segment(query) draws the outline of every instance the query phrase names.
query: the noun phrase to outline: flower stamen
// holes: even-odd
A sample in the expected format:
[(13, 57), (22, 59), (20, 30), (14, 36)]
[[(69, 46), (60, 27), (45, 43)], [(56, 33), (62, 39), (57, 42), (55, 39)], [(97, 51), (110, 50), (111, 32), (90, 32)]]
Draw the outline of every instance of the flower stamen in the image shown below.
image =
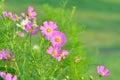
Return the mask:
[(33, 15), (31, 11), (29, 14), (29, 16), (32, 16)]
[(47, 32), (50, 33), (52, 30), (49, 28), (47, 28)]
[(61, 39), (60, 38), (56, 38), (55, 41), (57, 42), (61, 42)]
[(30, 34), (32, 31), (32, 29), (29, 29)]
[(57, 55), (57, 51), (53, 51), (52, 55), (53, 54), (55, 57)]

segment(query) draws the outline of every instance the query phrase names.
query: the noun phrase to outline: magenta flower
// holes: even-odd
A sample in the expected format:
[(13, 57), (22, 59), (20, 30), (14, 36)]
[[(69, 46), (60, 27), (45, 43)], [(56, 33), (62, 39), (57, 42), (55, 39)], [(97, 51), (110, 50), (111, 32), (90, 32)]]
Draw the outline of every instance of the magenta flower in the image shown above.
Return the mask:
[(47, 53), (51, 55), (53, 58), (57, 59), (57, 61), (60, 61), (66, 57), (69, 53), (67, 50), (63, 50), (63, 52), (60, 48), (56, 47), (50, 46), (47, 51)]
[(7, 75), (6, 73), (5, 80), (17, 80), (17, 76), (15, 75), (16, 76), (12, 76), (12, 74), (8, 73)]
[(108, 69), (104, 69), (106, 68), (103, 66), (98, 66), (97, 69), (99, 75), (103, 77), (106, 77), (110, 75), (110, 73)]
[(21, 24), (16, 24), (17, 26), (23, 28), (21, 29), (25, 30), (25, 24), (26, 26), (28, 22), (31, 22), (27, 19), (23, 19), (20, 23)]
[(61, 50), (61, 54), (60, 52), (58, 59), (57, 57), (58, 61), (60, 61), (66, 57), (69, 53), (67, 50), (63, 50), (62, 52)]
[(60, 48), (56, 47), (50, 46), (47, 51), (47, 53), (51, 55), (52, 57), (57, 59), (59, 55), (61, 52)]
[(5, 78), (6, 74), (4, 72), (0, 72), (0, 76), (1, 78)]
[(55, 30), (51, 36), (50, 40), (53, 46), (56, 47), (60, 47), (64, 46), (64, 45), (66, 42), (66, 37), (64, 33), (56, 31)]
[(8, 17), (8, 13), (5, 11), (2, 12), (2, 13), (4, 17)]
[(34, 24), (35, 23), (29, 22), (25, 25), (25, 31), (30, 34), (35, 35), (38, 33), (39, 27)]
[(8, 60), (14, 58), (14, 56), (10, 51), (6, 50), (2, 50), (1, 52), (0, 50), (0, 60), (3, 59), (4, 60)]
[(12, 18), (12, 12), (8, 12), (8, 17), (11, 18)]
[(34, 13), (34, 8), (31, 6), (29, 6), (28, 9), (28, 16), (30, 19), (34, 19), (35, 21), (37, 13), (35, 11)]
[(0, 54), (0, 60), (3, 59), (3, 56), (4, 55)]
[(13, 75), (9, 73), (7, 74), (3, 72), (0, 72), (0, 77), (4, 79), (5, 80), (17, 80), (17, 76), (15, 75), (14, 77)]
[(21, 16), (25, 18), (26, 17), (25, 13), (21, 13)]
[(17, 14), (14, 14), (12, 17), (12, 19), (14, 22), (19, 20), (19, 16), (18, 18)]
[(12, 12), (8, 12), (4, 11), (2, 13), (4, 17), (8, 18), (12, 18)]
[(57, 26), (55, 22), (46, 22), (48, 21), (44, 22), (44, 25), (40, 27), (41, 32), (42, 30), (42, 36), (43, 34), (46, 38), (47, 39), (49, 40), (51, 36), (54, 31), (57, 31)]

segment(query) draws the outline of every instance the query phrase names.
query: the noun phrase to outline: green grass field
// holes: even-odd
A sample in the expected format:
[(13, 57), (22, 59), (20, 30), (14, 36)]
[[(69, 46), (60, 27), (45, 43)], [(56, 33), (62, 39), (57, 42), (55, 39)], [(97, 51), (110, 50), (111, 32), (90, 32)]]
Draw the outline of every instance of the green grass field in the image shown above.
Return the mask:
[[(97, 64), (106, 66), (111, 72), (111, 73), (110, 77), (101, 79), (102, 80), (119, 80), (120, 78), (119, 73), (120, 75), (120, 70), (119, 66), (120, 62), (120, 40), (120, 21), (120, 9), (119, 11), (120, 5), (120, 0), (65, 0), (47, 0), (49, 1), (41, 0), (6, 0), (4, 4), (1, 5), (4, 5), (6, 10), (14, 11), (18, 13), (25, 10), (24, 8), (25, 6), (26, 10), (28, 5), (32, 5), (36, 7), (37, 9), (38, 14), (42, 9), (44, 5), (44, 4), (48, 4), (50, 6), (54, 9), (54, 8), (56, 9), (60, 7), (64, 7), (63, 4), (66, 4), (65, 8), (65, 9), (68, 14), (71, 9), (72, 11), (72, 7), (76, 6), (76, 11), (73, 17), (74, 21), (75, 21), (80, 25), (84, 25), (85, 27), (85, 28), (82, 33), (78, 34), (80, 35), (86, 49), (93, 49), (98, 51), (99, 55), (93, 59), (95, 62)], [(89, 73), (93, 76), (95, 72), (96, 74), (96, 65), (93, 65), (93, 69), (92, 67), (90, 71), (87, 72)], [(41, 19), (41, 15), (39, 15), (38, 18)], [(96, 76), (95, 76), (95, 80), (98, 80)], [(78, 29), (80, 29), (80, 26), (78, 26)], [(94, 55), (94, 53), (92, 54), (91, 52), (91, 55)], [(64, 2), (66, 1), (66, 3)], [(16, 10), (17, 8), (17, 12)]]

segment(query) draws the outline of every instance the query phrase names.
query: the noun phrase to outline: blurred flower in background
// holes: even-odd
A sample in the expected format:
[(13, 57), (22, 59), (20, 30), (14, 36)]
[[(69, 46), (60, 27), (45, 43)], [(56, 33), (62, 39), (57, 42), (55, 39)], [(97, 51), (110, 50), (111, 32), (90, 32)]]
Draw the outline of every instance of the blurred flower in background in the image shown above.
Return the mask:
[(0, 72), (0, 77), (4, 79), (5, 80), (17, 80), (17, 76), (15, 75), (14, 77), (11, 73), (7, 73), (7, 74), (3, 72)]
[(31, 22), (27, 19), (24, 20), (24, 18), (20, 23), (19, 25), (18, 23), (16, 24), (19, 28), (20, 26), (24, 31), (25, 29), (25, 25), (29, 22)]
[(110, 73), (108, 69), (107, 69), (103, 66), (98, 66), (97, 68), (98, 74), (102, 77), (106, 77), (110, 75)]
[(4, 50), (4, 49), (0, 51), (0, 60), (4, 59), (2, 60), (8, 60), (14, 58), (14, 55), (8, 50)]
[(36, 20), (37, 13), (35, 12), (33, 7), (31, 6), (29, 6), (28, 9), (28, 15), (29, 19), (33, 19)]
[(21, 37), (21, 38), (25, 37), (25, 34), (24, 33), (20, 31), (16, 31), (17, 36)]
[(34, 45), (33, 48), (34, 51), (39, 51), (40, 48), (39, 45)]
[(39, 27), (33, 24), (35, 23), (31, 22), (28, 22), (25, 26), (25, 31), (30, 34), (34, 35), (38, 34)]
[(77, 57), (75, 57), (74, 60), (75, 64), (76, 63), (80, 62), (81, 58)]

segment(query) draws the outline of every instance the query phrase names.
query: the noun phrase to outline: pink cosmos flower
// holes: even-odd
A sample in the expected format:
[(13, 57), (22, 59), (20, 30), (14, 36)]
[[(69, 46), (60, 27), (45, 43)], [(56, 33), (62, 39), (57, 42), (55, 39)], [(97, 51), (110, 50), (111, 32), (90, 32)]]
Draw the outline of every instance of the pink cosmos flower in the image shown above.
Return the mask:
[(0, 72), (0, 77), (1, 77), (5, 80), (17, 80), (17, 76), (15, 75), (14, 77), (13, 75), (9, 73), (7, 74), (3, 72)]
[(5, 78), (6, 74), (4, 72), (0, 72), (0, 77)]
[(0, 61), (3, 57), (2, 54), (0, 54)]
[(14, 22), (19, 20), (19, 16), (18, 18), (17, 14), (14, 14), (12, 17), (12, 19)]
[(58, 61), (60, 61), (66, 57), (69, 53), (67, 50), (63, 50), (63, 52), (62, 50), (58, 57), (58, 59), (57, 57)]
[(49, 54), (54, 58), (58, 59), (58, 57), (61, 52), (60, 48), (56, 47), (50, 46), (47, 51), (48, 55)]
[(48, 21), (44, 22), (44, 25), (40, 27), (40, 29), (42, 32), (42, 33), (46, 38), (47, 39), (49, 40), (51, 36), (54, 31), (57, 31), (57, 26), (55, 22), (46, 22)]
[(10, 51), (6, 50), (2, 50), (1, 52), (0, 50), (0, 60), (3, 59), (4, 60), (8, 60), (14, 58), (14, 56)]
[(16, 76), (12, 76), (12, 74), (8, 73), (7, 75), (6, 73), (5, 80), (17, 80), (17, 76), (15, 75)]
[(60, 61), (66, 57), (69, 53), (67, 50), (63, 50), (63, 52), (60, 48), (56, 47), (50, 46), (47, 51), (47, 53), (51, 55), (53, 58), (57, 59), (57, 61)]
[(23, 20), (19, 23), (21, 24), (16, 24), (16, 25), (24, 30), (25, 30), (25, 24), (26, 26), (29, 21), (30, 23), (30, 20), (28, 19), (21, 19)]
[(25, 25), (25, 31), (30, 34), (35, 35), (38, 33), (39, 27), (34, 24), (35, 23), (29, 22)]
[(12, 18), (12, 12), (8, 12), (8, 17), (11, 18)]
[(4, 17), (8, 17), (8, 13), (5, 11), (2, 12), (2, 13)]
[(28, 9), (28, 16), (30, 19), (34, 19), (35, 21), (37, 13), (35, 11), (34, 13), (34, 8), (31, 6), (29, 6)]
[(8, 12), (4, 11), (2, 13), (4, 17), (9, 18), (13, 19), (12, 18), (12, 15), (13, 17), (12, 12)]
[(30, 20), (31, 18), (23, 12), (22, 11), (20, 18), (21, 20), (25, 20), (26, 19)]
[(66, 37), (64, 33), (56, 31), (55, 30), (51, 36), (50, 40), (53, 46), (56, 47), (60, 47), (64, 46), (64, 45), (66, 42)]
[(21, 13), (21, 16), (25, 18), (26, 17), (25, 13)]
[(110, 75), (110, 72), (109, 72), (107, 68), (106, 70), (104, 66), (98, 66), (97, 69), (99, 75), (103, 77), (106, 77)]

